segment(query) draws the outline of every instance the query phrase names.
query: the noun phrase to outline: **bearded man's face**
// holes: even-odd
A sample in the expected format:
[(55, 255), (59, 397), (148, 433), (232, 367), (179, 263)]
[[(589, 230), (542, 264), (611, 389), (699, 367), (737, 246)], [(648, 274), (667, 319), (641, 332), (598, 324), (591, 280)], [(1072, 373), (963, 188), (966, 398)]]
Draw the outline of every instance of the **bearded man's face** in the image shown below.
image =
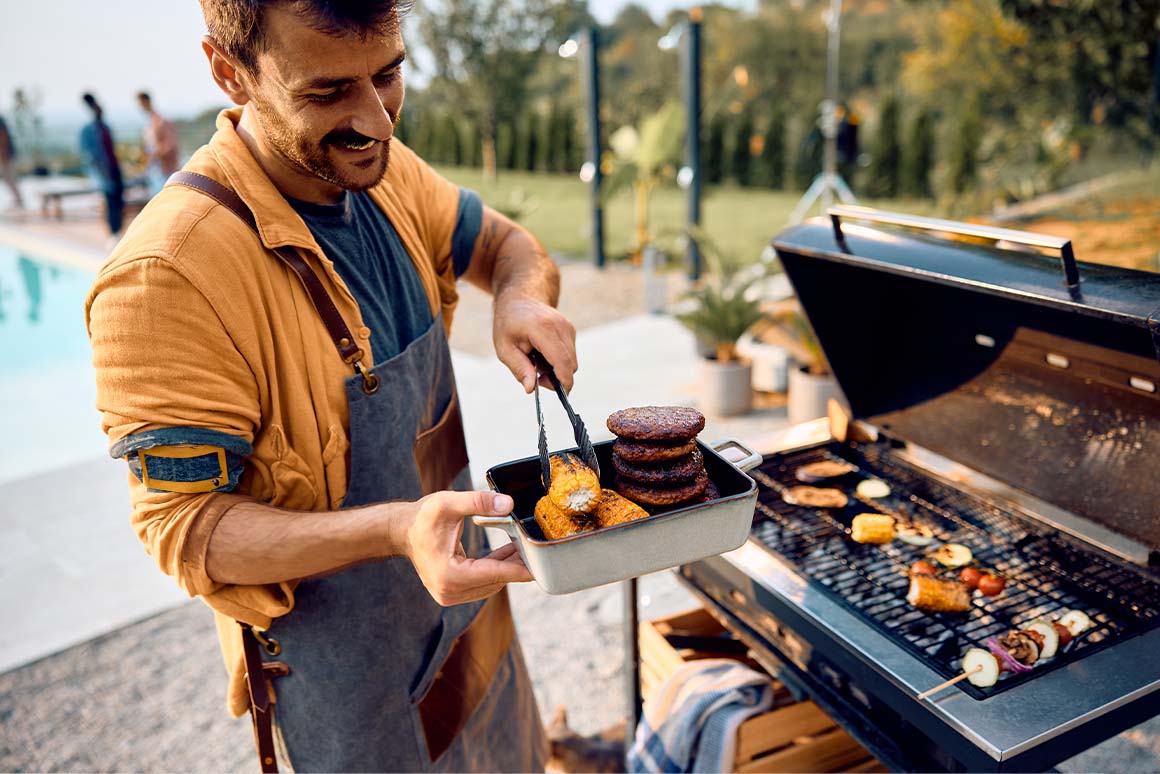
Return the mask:
[(388, 34), (335, 36), (313, 29), (306, 19), (287, 7), (267, 9), (263, 27), (268, 43), (257, 59), (257, 72), (249, 91), (266, 145), (295, 170), (347, 191), (365, 190), (379, 183), (388, 167), (390, 141), (403, 104), (405, 90), (402, 69), (406, 49), (397, 28)]

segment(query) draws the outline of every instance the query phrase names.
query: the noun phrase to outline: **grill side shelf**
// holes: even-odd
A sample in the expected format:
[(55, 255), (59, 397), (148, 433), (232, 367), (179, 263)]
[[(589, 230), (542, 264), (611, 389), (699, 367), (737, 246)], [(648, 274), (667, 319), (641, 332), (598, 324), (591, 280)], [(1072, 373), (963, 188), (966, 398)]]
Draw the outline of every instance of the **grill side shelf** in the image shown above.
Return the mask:
[[(1044, 616), (1055, 616), (1067, 609), (1082, 609), (1096, 624), (1061, 654), (1021, 675), (1006, 673), (995, 686), (983, 690), (961, 681), (957, 687), (976, 699), (984, 699), (1160, 625), (1160, 583), (1115, 560), (1079, 547), (1062, 536), (1009, 511), (932, 478), (892, 456), (889, 449), (878, 446), (854, 447), (833, 442), (819, 447), (769, 456), (751, 475), (760, 487), (752, 533), (767, 549), (789, 561), (813, 584), (949, 679), (960, 673), (960, 660), (966, 649)], [(960, 542), (973, 550), (976, 564), (995, 570), (1007, 578), (1007, 589), (995, 598), (974, 594), (972, 610), (961, 614), (933, 614), (911, 607), (906, 601), (909, 565), (930, 551), (896, 542), (884, 546), (856, 544), (850, 537), (850, 523), (856, 514), (874, 511), (896, 515), (932, 529), (937, 542)], [(799, 484), (794, 475), (799, 466), (827, 459), (848, 461), (857, 470), (822, 486), (834, 486), (847, 492), (851, 502), (842, 509), (820, 509), (786, 503), (781, 493)], [(892, 487), (890, 496), (877, 500), (855, 498), (855, 484), (867, 478), (878, 478)]]

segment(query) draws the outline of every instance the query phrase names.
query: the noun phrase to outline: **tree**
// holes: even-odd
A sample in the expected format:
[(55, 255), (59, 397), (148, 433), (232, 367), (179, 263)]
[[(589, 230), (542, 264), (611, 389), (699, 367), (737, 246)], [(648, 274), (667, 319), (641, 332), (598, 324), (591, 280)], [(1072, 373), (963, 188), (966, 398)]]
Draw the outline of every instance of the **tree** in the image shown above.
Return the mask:
[(753, 184), (778, 190), (783, 189), (785, 182), (785, 123), (783, 113), (775, 110), (770, 115), (762, 141), (762, 145)]
[(719, 113), (711, 118), (702, 140), (701, 158), (703, 178), (707, 184), (716, 184), (721, 183), (724, 177), (725, 138), (726, 124), (724, 116)]
[(435, 76), (432, 86), (447, 93), (458, 111), (468, 118), (481, 134), (484, 177), (494, 181), (496, 174), (496, 133), (500, 123), (513, 120), (523, 112), (528, 100), (527, 89), (546, 48), (571, 32), (588, 13), (580, 0), (423, 0), (419, 12), (419, 32), (433, 59)]
[(540, 116), (538, 122), (538, 136), (536, 148), (535, 169), (544, 172), (554, 171), (553, 166), (554, 159), (553, 152), (553, 146), (555, 138), (555, 125), (557, 118), (554, 104), (548, 114)]
[(739, 186), (750, 186), (752, 177), (752, 156), (751, 141), (754, 134), (753, 118), (749, 110), (743, 110), (739, 115), (733, 127), (729, 158), (730, 176)]
[(902, 171), (901, 180), (902, 192), (908, 195), (929, 198), (933, 193), (930, 181), (930, 172), (934, 165), (935, 153), (934, 121), (931, 113), (926, 110), (920, 110), (912, 123), (908, 141), (902, 156)]
[(460, 136), (458, 123), (451, 114), (443, 114), (440, 119), (439, 124), (438, 159), (440, 163), (455, 166), (459, 166), (462, 162), (462, 154)]
[(1057, 2), (1053, 0), (999, 0), (1003, 11), (1023, 23), (1033, 44), (1058, 50), (1067, 63), (1077, 116), (1084, 121), (1125, 127), (1140, 141), (1156, 136), (1157, 96), (1160, 92), (1160, 0), (1135, 0), (1131, 2)]
[(538, 156), (537, 147), (539, 140), (540, 133), (538, 113), (529, 109), (520, 119), (517, 145), (515, 150), (516, 154), (516, 168), (521, 170), (530, 171), (535, 171)]
[(684, 111), (680, 105), (670, 102), (658, 112), (645, 118), (641, 123), (639, 131), (631, 126), (622, 126), (609, 138), (615, 158), (613, 171), (605, 181), (602, 194), (606, 198), (613, 196), (622, 188), (631, 187), (634, 194), (634, 211), (636, 238), (634, 256), (638, 256), (651, 239), (649, 226), (651, 194), (655, 188), (675, 175), (675, 170), (682, 160), (684, 141)]
[(900, 190), (901, 160), (901, 148), (899, 138), (899, 107), (897, 97), (891, 96), (884, 101), (877, 131), (875, 135), (869, 172), (868, 193), (872, 196), (889, 198), (897, 196)]
[(509, 122), (504, 122), (497, 127), (496, 148), (496, 168), (510, 170), (515, 168), (515, 138), (512, 126)]
[(982, 128), (977, 101), (971, 101), (964, 106), (959, 117), (949, 156), (949, 186), (951, 191), (957, 194), (966, 193), (974, 184), (977, 177), (977, 163), (978, 151), (982, 138)]

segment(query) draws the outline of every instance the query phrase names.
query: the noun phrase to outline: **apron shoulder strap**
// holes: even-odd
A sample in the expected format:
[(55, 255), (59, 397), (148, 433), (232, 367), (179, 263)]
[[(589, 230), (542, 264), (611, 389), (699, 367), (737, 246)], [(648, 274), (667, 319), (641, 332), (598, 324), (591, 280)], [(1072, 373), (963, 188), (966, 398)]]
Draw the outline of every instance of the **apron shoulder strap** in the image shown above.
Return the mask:
[[(364, 351), (356, 344), (348, 326), (319, 278), (298, 253), (291, 248), (283, 246), (272, 250), (298, 276), (344, 362), (352, 366), (364, 379), (363, 390), (369, 393), (375, 393), (379, 386), (379, 377), (365, 368), (362, 362)], [(237, 193), (228, 187), (207, 176), (183, 170), (175, 173), (168, 179), (166, 186), (179, 185), (193, 189), (211, 198), (231, 211), (261, 237), (253, 212)]]

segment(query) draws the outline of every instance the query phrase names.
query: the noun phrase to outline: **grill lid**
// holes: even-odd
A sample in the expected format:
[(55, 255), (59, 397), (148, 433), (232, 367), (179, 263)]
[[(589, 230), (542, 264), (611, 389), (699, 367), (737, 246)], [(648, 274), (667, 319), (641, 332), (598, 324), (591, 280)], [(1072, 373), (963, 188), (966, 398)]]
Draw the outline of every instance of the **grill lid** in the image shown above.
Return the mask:
[[(1091, 264), (1075, 265), (1068, 242), (1040, 235), (845, 207), (830, 210), (831, 220), (817, 219), (779, 234), (772, 242), (855, 416), (866, 420), (892, 437), (917, 444), (1145, 544), (1160, 561), (1160, 311), (1160, 275)], [(859, 225), (849, 220), (863, 220), (903, 229)]]

